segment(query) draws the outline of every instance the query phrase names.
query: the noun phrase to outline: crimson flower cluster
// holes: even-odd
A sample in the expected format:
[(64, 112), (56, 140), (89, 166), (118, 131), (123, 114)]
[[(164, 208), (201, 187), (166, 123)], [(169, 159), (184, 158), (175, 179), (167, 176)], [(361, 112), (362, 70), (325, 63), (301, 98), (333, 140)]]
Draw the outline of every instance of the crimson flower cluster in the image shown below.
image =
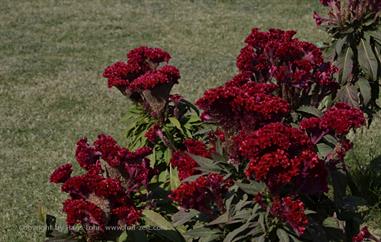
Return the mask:
[(292, 190), (307, 193), (319, 193), (327, 191), (327, 172), (324, 166), (324, 162), (320, 160), (309, 137), (301, 130), (281, 123), (280, 123), (271, 123), (251, 133), (242, 133), (234, 138), (239, 148), (239, 154), (250, 161), (249, 162), (244, 172), (248, 178), (253, 178), (266, 184), (273, 193), (277, 193), (283, 188), (291, 186)]
[(90, 227), (95, 229), (92, 231), (86, 231), (88, 235), (96, 237), (102, 236), (107, 229), (107, 225), (130, 225), (138, 222), (141, 215), (141, 211), (134, 203), (134, 199), (138, 194), (141, 187), (146, 187), (154, 173), (153, 169), (149, 167), (149, 160), (145, 157), (153, 151), (147, 147), (142, 147), (133, 152), (122, 147), (110, 136), (101, 134), (91, 146), (84, 137), (77, 142), (75, 157), (78, 163), (86, 172), (77, 176), (71, 176), (73, 166), (69, 163), (59, 166), (51, 175), (49, 180), (53, 183), (62, 183), (61, 190), (69, 194), (70, 198), (65, 201), (63, 210), (67, 215), (67, 223), (69, 227), (79, 223), (86, 229)]
[(210, 173), (207, 175), (203, 175), (199, 177), (194, 181), (186, 183), (182, 183), (177, 189), (173, 190), (170, 196), (171, 199), (176, 202), (182, 207), (188, 209), (195, 209), (202, 212), (209, 214), (213, 213), (213, 210), (217, 209), (218, 211), (223, 212), (224, 211), (223, 196), (228, 190), (228, 188), (232, 185), (230, 180), (225, 180), (223, 176), (219, 174), (215, 173)]
[(252, 81), (250, 73), (241, 73), (224, 85), (216, 88), (207, 90), (201, 98), (195, 104), (204, 111), (202, 115), (204, 119), (216, 121), (220, 125), (227, 131), (247, 130), (253, 130), (269, 122), (279, 121), (289, 113), (289, 106), (287, 102), (279, 97), (272, 95), (272, 93), (278, 86), (274, 84), (258, 83)]
[(207, 158), (210, 158), (212, 151), (213, 153), (213, 148), (209, 149), (206, 144), (200, 141), (192, 139), (186, 139), (184, 142), (185, 147), (185, 151), (181, 150), (176, 151), (173, 153), (170, 161), (171, 165), (177, 168), (180, 180), (184, 180), (190, 176), (200, 173), (196, 168), (198, 166), (196, 161), (188, 154), (185, 152), (195, 155)]
[(287, 196), (280, 199), (278, 198), (274, 199), (270, 211), (273, 215), (288, 223), (299, 235), (304, 234), (305, 230), (308, 225), (308, 219), (304, 211), (304, 205), (302, 201), (298, 199), (294, 199), (289, 196)]
[(300, 126), (308, 132), (314, 136), (319, 135), (324, 132), (325, 134), (329, 133), (333, 134), (338, 137), (344, 136), (348, 134), (350, 130), (354, 128), (358, 128), (365, 124), (365, 120), (364, 113), (359, 109), (352, 107), (345, 103), (337, 103), (332, 107), (327, 110), (321, 118), (307, 118), (302, 120)]
[(325, 135), (330, 134), (336, 137), (339, 142), (337, 144), (334, 150), (328, 157), (329, 160), (338, 161), (344, 160), (345, 155), (352, 147), (352, 143), (344, 137), (346, 136), (351, 129), (358, 128), (365, 124), (365, 120), (364, 113), (359, 109), (352, 107), (345, 103), (337, 103), (326, 111), (323, 116), (319, 118), (315, 117), (303, 119), (300, 123), (300, 127), (305, 130), (309, 135), (313, 143), (318, 143)]
[(179, 71), (176, 67), (168, 65), (159, 68), (160, 63), (167, 62), (170, 60), (171, 56), (166, 52), (159, 48), (151, 48), (143, 46), (142, 47), (136, 48), (127, 53), (128, 60), (127, 62), (119, 61), (111, 65), (105, 69), (103, 76), (108, 79), (108, 87), (116, 87), (124, 94), (136, 94), (138, 92), (145, 90), (150, 90), (159, 85), (167, 84), (171, 85), (175, 84), (180, 77)]
[(318, 85), (321, 89), (321, 95), (327, 95), (328, 92), (337, 89), (337, 84), (332, 75), (338, 70), (330, 63), (324, 62), (321, 50), (311, 43), (302, 41), (292, 37), (297, 33), (294, 31), (285, 31), (277, 29), (271, 29), (267, 32), (262, 32), (255, 27), (245, 41), (247, 45), (241, 51), (237, 59), (237, 66), (240, 72), (249, 72), (253, 74), (254, 78), (257, 82), (271, 82), (274, 78), (280, 86), (288, 87), (288, 90), (280, 90), (281, 96), (290, 101), (292, 97), (295, 98), (296, 93), (291, 93), (290, 87), (301, 89), (306, 96), (313, 85)]

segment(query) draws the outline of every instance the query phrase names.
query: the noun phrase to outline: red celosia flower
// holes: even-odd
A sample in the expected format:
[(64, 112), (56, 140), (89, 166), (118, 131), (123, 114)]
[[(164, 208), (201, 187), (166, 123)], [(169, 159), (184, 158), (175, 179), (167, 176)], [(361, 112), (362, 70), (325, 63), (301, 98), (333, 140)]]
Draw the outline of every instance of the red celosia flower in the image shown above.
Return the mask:
[(270, 84), (256, 83), (248, 79), (244, 85), (242, 80), (233, 80), (224, 86), (208, 90), (204, 94), (196, 103), (200, 108), (204, 110), (204, 114), (220, 124), (226, 130), (234, 131), (244, 129), (253, 130), (269, 122), (280, 121), (283, 117), (289, 113), (289, 104), (284, 100), (271, 94), (274, 89), (274, 84)]
[(149, 142), (154, 143), (155, 143), (158, 137), (159, 137), (158, 134), (159, 129), (160, 131), (160, 126), (156, 124), (155, 124), (151, 126), (144, 135), (147, 139)]
[(360, 109), (354, 108), (345, 103), (338, 103), (326, 111), (321, 119), (320, 127), (324, 130), (325, 129), (332, 130), (338, 135), (346, 135), (351, 128), (358, 128), (365, 124), (365, 120), (364, 113)]
[(69, 199), (64, 202), (64, 206), (63, 210), (67, 215), (66, 221), (69, 226), (73, 226), (76, 224), (81, 224), (84, 226), (97, 226), (100, 232), (104, 231), (105, 227), (106, 220), (106, 216), (102, 209), (90, 202), (86, 201), (82, 199)]
[(119, 180), (112, 178), (107, 178), (102, 180), (96, 184), (95, 194), (98, 196), (104, 197), (108, 198), (109, 197), (115, 196), (121, 193), (123, 189)]
[(123, 92), (126, 88), (128, 88), (131, 82), (138, 77), (144, 73), (144, 71), (138, 64), (132, 63), (128, 63), (120, 61), (117, 62), (111, 65), (106, 68), (102, 76), (108, 79), (108, 87), (110, 88), (114, 86), (118, 88)]
[[(180, 181), (188, 177), (199, 173), (199, 171), (195, 169), (198, 165), (196, 161), (187, 154), (182, 151), (177, 151), (172, 154), (172, 157), (170, 163), (178, 169)], [(207, 158), (211, 156), (211, 150), (207, 148), (206, 144), (200, 141), (192, 139), (187, 139), (183, 142), (186, 148), (186, 151), (194, 155), (201, 156)]]
[(119, 154), (120, 150), (122, 149), (112, 137), (104, 134), (100, 134), (97, 139), (94, 143), (96, 150), (100, 152), (101, 154), (102, 159), (106, 161), (111, 167), (117, 167), (119, 166), (121, 162), (121, 158)]
[(302, 201), (298, 199), (293, 200), (291, 197), (287, 196), (281, 199), (276, 199), (274, 200), (270, 211), (274, 216), (279, 217), (282, 221), (287, 222), (300, 236), (304, 233), (306, 228), (308, 225), (308, 221), (307, 217), (304, 212), (304, 205)]
[(77, 161), (82, 168), (87, 169), (94, 165), (99, 158), (100, 157), (100, 153), (96, 151), (95, 147), (89, 145), (86, 138), (81, 138), (77, 143), (77, 145), (75, 155)]
[(86, 173), (86, 174), (69, 178), (62, 186), (61, 189), (62, 191), (68, 193), (74, 198), (86, 198), (90, 193), (94, 192), (97, 188), (97, 184), (104, 179), (102, 176), (95, 174), (90, 173)]
[(130, 84), (129, 89), (133, 91), (142, 90), (152, 89), (158, 85), (169, 84), (169, 85), (177, 83), (177, 82), (180, 77), (179, 71), (176, 67), (168, 65), (166, 65), (156, 70), (148, 72), (135, 80)]
[(150, 168), (148, 159), (144, 159), (137, 163), (125, 163), (124, 170), (125, 174), (126, 173), (130, 191), (135, 191), (139, 189), (139, 188), (143, 186), (147, 187), (148, 184), (150, 180), (154, 174), (152, 169)]
[(151, 48), (144, 46), (140, 47), (139, 47), (132, 50), (127, 54), (129, 64), (130, 63), (136, 63), (141, 65), (142, 66), (148, 63), (146, 62), (148, 61), (157, 64), (161, 63), (162, 62), (168, 62), (171, 58), (170, 54), (159, 48)]
[(118, 217), (120, 221), (127, 225), (131, 225), (136, 224), (139, 220), (141, 216), (141, 212), (136, 209), (135, 207), (131, 206), (121, 206), (123, 207), (118, 207), (113, 209), (112, 212), (114, 214)]
[[(254, 28), (251, 33), (246, 39), (247, 46), (242, 49), (240, 54), (237, 58), (237, 66), (241, 73), (251, 73), (255, 82), (272, 82), (274, 78), (280, 86), (285, 85), (288, 89), (292, 88), (303, 89), (307, 93), (314, 84), (318, 86), (322, 92), (327, 94), (339, 87), (332, 75), (338, 70), (330, 63), (324, 63), (322, 54), (319, 48), (310, 43), (302, 41), (292, 37), (297, 33), (294, 31), (284, 31), (277, 29), (271, 29), (267, 32), (261, 32), (258, 28)], [(280, 93), (284, 98), (291, 93)]]
[(228, 181), (224, 181), (223, 176), (215, 173), (210, 173), (207, 175), (201, 176), (194, 181), (189, 183), (183, 183), (175, 190), (171, 192), (170, 198), (177, 202), (181, 206), (187, 209), (195, 209), (207, 213), (211, 213), (213, 210), (213, 206), (214, 204), (218, 210), (223, 210), (223, 196), (227, 191), (230, 184)]
[[(135, 100), (139, 100), (139, 94), (133, 91), (142, 87), (148, 87), (153, 88), (153, 84), (160, 84), (163, 79), (157, 80), (153, 75), (148, 81), (148, 77), (144, 78), (147, 82), (140, 81), (131, 88), (131, 83), (143, 75), (149, 72), (154, 72), (161, 62), (168, 62), (171, 57), (168, 53), (159, 48), (151, 48), (143, 46), (142, 47), (136, 48), (132, 50), (127, 54), (128, 60), (127, 62), (118, 61), (105, 69), (103, 76), (108, 79), (108, 84), (109, 88), (115, 86), (124, 94), (128, 94), (128, 90), (130, 95)], [(174, 73), (169, 73), (173, 67), (167, 67), (163, 69), (163, 73), (168, 75), (168, 79), (172, 79), (177, 78), (172, 75), (178, 74), (178, 71)], [(175, 83), (178, 78), (175, 80), (171, 80)]]
[(267, 184), (271, 191), (276, 192), (286, 185), (293, 185), (302, 192), (310, 193), (323, 192), (327, 190), (327, 173), (325, 169), (323, 161), (320, 160), (308, 136), (298, 129), (287, 126), (281, 123), (271, 123), (249, 134), (243, 132), (235, 137), (239, 150), (239, 154), (246, 158), (250, 161), (245, 170), (245, 174), (250, 178), (254, 178)]
[(196, 161), (182, 151), (175, 151), (172, 155), (170, 162), (172, 166), (177, 168), (178, 170), (178, 175), (180, 180), (186, 179), (186, 178), (195, 174), (197, 174), (198, 171), (194, 169), (198, 166), (196, 162)]
[(50, 182), (55, 183), (63, 183), (67, 181), (70, 177), (72, 172), (72, 165), (69, 163), (59, 166), (56, 170), (52, 171), (54, 172), (50, 175)]

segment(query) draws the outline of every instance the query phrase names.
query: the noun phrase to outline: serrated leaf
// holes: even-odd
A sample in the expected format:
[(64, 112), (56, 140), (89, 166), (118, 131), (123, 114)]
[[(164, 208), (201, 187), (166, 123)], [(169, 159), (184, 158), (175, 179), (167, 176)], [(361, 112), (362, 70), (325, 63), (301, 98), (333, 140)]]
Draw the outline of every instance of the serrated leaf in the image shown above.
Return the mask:
[(304, 113), (309, 114), (316, 117), (320, 117), (322, 116), (322, 112), (316, 108), (312, 106), (302, 106), (298, 108), (297, 112), (301, 112)]
[(343, 86), (338, 90), (337, 95), (337, 101), (344, 102), (349, 104), (355, 107), (359, 107), (359, 99), (357, 90), (355, 86), (348, 84), (344, 86)]
[(263, 192), (265, 190), (266, 186), (262, 183), (257, 182), (252, 180), (250, 184), (237, 182), (235, 183), (239, 188), (245, 192), (250, 195), (255, 195), (259, 192)]
[(363, 99), (365, 105), (367, 105), (371, 99), (372, 95), (371, 91), (371, 87), (369, 83), (369, 81), (364, 78), (360, 78), (357, 83), (359, 87), (361, 95)]
[(366, 39), (361, 39), (358, 48), (358, 60), (360, 65), (367, 74), (367, 75), (371, 80), (376, 81), (377, 81), (378, 71), (378, 64), (377, 59), (374, 54), (371, 46), (369, 36), (366, 36)]
[(276, 233), (278, 237), (280, 242), (287, 242), (291, 241), (289, 239), (288, 233), (284, 230), (279, 228), (280, 229), (277, 229)]

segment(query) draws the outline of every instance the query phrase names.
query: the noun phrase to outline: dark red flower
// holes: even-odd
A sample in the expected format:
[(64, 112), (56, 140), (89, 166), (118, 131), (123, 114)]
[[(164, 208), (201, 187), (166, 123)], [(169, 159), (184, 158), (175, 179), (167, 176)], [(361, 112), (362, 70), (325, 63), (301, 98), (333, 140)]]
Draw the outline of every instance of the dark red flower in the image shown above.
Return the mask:
[(96, 147), (90, 146), (87, 142), (87, 138), (81, 138), (77, 143), (75, 154), (76, 159), (80, 166), (85, 169), (88, 169), (96, 163), (100, 156), (100, 153), (94, 148)]
[(99, 232), (104, 231), (105, 227), (106, 220), (106, 216), (103, 210), (94, 204), (90, 202), (86, 201), (82, 199), (69, 199), (64, 202), (64, 206), (63, 210), (67, 215), (66, 221), (69, 226), (73, 226), (76, 224), (81, 224), (84, 226), (97, 226)]
[(94, 143), (95, 149), (101, 153), (101, 155), (102, 159), (106, 161), (111, 167), (117, 167), (120, 165), (121, 161), (120, 153), (122, 149), (112, 137), (104, 134), (100, 134), (97, 139)]
[(136, 224), (139, 220), (141, 216), (141, 212), (137, 210), (134, 206), (123, 206), (121, 207), (113, 208), (112, 213), (116, 215), (120, 221), (122, 221), (123, 224), (130, 225)]
[(353, 128), (358, 128), (365, 124), (365, 120), (364, 113), (359, 109), (352, 107), (345, 103), (338, 103), (326, 111), (321, 119), (320, 127), (323, 129), (332, 130), (336, 135), (340, 136), (345, 135)]
[(151, 126), (144, 135), (147, 139), (149, 142), (154, 143), (155, 143), (158, 137), (159, 137), (158, 134), (159, 129), (160, 131), (160, 126), (156, 124), (155, 124)]
[[(180, 181), (181, 180), (185, 179), (200, 172), (196, 169), (195, 169), (198, 165), (196, 161), (193, 158), (183, 151), (177, 151), (172, 154), (172, 157), (170, 161), (171, 165), (178, 169)], [(194, 155), (203, 157), (210, 158), (212, 150), (207, 148), (206, 144), (201, 141), (192, 139), (187, 139), (183, 141), (187, 152)]]
[(133, 91), (144, 90), (152, 89), (159, 85), (167, 84), (171, 85), (177, 83), (177, 82), (180, 77), (179, 71), (176, 67), (168, 65), (167, 65), (155, 70), (146, 73), (135, 80), (130, 84), (129, 89)]
[(97, 183), (96, 186), (95, 193), (97, 196), (106, 197), (106, 198), (118, 195), (119, 194), (123, 191), (120, 181), (116, 179), (112, 178), (105, 178)]
[(365, 240), (373, 237), (370, 233), (367, 227), (368, 226), (366, 226), (362, 228), (358, 234), (353, 237), (352, 241), (355, 242), (363, 242)]
[(52, 171), (54, 172), (50, 175), (50, 182), (53, 183), (63, 183), (67, 181), (70, 177), (72, 172), (72, 165), (69, 163), (59, 166), (56, 170)]
[(226, 130), (235, 131), (245, 129), (250, 130), (254, 130), (269, 122), (279, 121), (289, 113), (289, 104), (284, 100), (271, 94), (274, 89), (274, 84), (270, 84), (256, 83), (249, 80), (244, 84), (240, 81), (236, 81), (232, 81), (223, 86), (207, 90), (202, 98), (201, 98), (196, 102), (197, 106), (204, 110), (203, 116), (204, 115), (217, 122)]
[(291, 197), (287, 196), (281, 199), (274, 199), (272, 206), (270, 211), (274, 216), (279, 217), (282, 221), (287, 222), (300, 236), (304, 233), (306, 228), (308, 225), (308, 220), (305, 214), (304, 209), (304, 205), (302, 201), (298, 199), (294, 199), (294, 201)]
[(91, 193), (95, 191), (97, 187), (97, 184), (104, 179), (103, 177), (97, 174), (89, 173), (87, 173), (82, 175), (69, 178), (62, 186), (61, 189), (62, 191), (68, 193), (74, 198), (85, 198)]
[(308, 193), (325, 192), (327, 189), (327, 173), (323, 161), (319, 159), (313, 144), (308, 136), (301, 130), (279, 123), (271, 123), (251, 133), (247, 133), (241, 132), (235, 139), (240, 155), (250, 160), (244, 172), (250, 178), (265, 182), (272, 192), (278, 192), (282, 187), (293, 185), (294, 189), (298, 189), (299, 191)]
[(223, 197), (227, 190), (230, 184), (228, 181), (224, 180), (223, 176), (215, 173), (210, 173), (207, 175), (201, 176), (194, 181), (187, 183), (183, 183), (175, 190), (171, 192), (170, 198), (176, 202), (182, 207), (188, 209), (192, 208), (206, 213), (211, 213), (215, 208), (223, 211)]

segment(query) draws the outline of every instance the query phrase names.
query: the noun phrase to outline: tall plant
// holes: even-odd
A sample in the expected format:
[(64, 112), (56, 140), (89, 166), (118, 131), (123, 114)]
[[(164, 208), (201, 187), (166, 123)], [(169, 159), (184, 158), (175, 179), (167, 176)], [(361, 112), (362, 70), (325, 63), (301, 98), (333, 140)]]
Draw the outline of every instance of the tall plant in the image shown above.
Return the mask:
[(371, 116), (381, 108), (376, 102), (380, 94), (381, 62), (381, 25), (380, 21), (381, 7), (381, 2), (377, 0), (322, 0), (320, 1), (328, 10), (328, 16), (322, 16), (315, 12), (314, 17), (317, 24), (329, 34), (331, 38), (331, 42), (327, 44), (326, 49), (327, 55), (334, 60), (335, 64), (339, 69), (338, 80), (341, 87), (337, 95), (337, 100), (347, 102), (356, 107), (360, 107)]
[(362, 111), (345, 103), (338, 103), (328, 108), (324, 100), (335, 94), (340, 84), (333, 78), (336, 68), (329, 62), (324, 62), (321, 51), (313, 44), (294, 38), (295, 32), (273, 29), (267, 32), (253, 29), (237, 59), (238, 74), (224, 85), (207, 90), (195, 106), (178, 95), (171, 95), (171, 89), (180, 77), (179, 71), (166, 63), (171, 59), (168, 53), (158, 48), (140, 47), (129, 52), (127, 62), (117, 62), (106, 68), (104, 75), (108, 80), (109, 87), (116, 87), (134, 103), (127, 120), (131, 123), (127, 133), (128, 147), (122, 147), (110, 136), (101, 133), (91, 145), (85, 138), (78, 141), (75, 154), (78, 164), (84, 171), (82, 175), (72, 176), (72, 164), (65, 164), (56, 169), (49, 178), (51, 182), (61, 184), (61, 190), (70, 196), (63, 205), (69, 232), (62, 234), (50, 229), (46, 232), (50, 242), (59, 238), (71, 241), (226, 241), (338, 241), (368, 238), (376, 240), (366, 229), (358, 230), (362, 217), (363, 200), (347, 192), (348, 180), (347, 166), (344, 161), (345, 154), (351, 147), (351, 143), (346, 137), (351, 130), (358, 128), (366, 122)]

